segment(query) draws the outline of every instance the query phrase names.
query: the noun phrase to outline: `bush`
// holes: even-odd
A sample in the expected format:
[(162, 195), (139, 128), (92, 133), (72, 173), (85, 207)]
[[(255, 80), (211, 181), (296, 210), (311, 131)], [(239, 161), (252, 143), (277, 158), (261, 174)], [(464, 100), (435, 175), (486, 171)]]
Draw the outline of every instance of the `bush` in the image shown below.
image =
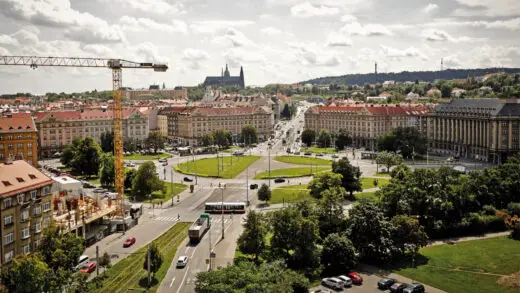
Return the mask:
[(509, 214), (513, 216), (515, 215), (520, 217), (520, 202), (512, 202), (507, 205), (508, 212)]
[(488, 205), (484, 205), (482, 209), (482, 213), (485, 215), (495, 215), (497, 210), (496, 209), (494, 206)]

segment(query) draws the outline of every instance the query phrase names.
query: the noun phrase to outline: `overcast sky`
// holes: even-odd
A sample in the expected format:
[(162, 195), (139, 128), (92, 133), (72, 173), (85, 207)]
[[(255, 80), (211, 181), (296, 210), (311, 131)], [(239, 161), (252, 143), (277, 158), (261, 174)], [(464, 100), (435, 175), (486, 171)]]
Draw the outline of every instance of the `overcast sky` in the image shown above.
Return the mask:
[[(244, 67), (246, 85), (264, 85), (268, 83), (291, 83), (315, 77), (373, 72), (377, 60), (379, 72), (396, 72), (406, 70), (439, 70), (442, 57), (446, 68), (520, 67), (520, 0), (441, 0), (437, 1), (403, 0), (206, 0), (0, 0), (0, 55), (26, 55), (121, 58), (141, 62), (167, 62), (170, 68), (167, 73), (156, 73), (146, 70), (127, 70), (122, 73), (124, 86), (140, 88), (165, 82), (167, 87), (198, 85), (209, 75), (220, 75), (221, 69), (227, 62), (232, 75), (238, 75), (240, 66)], [(109, 70), (101, 69), (28, 68), (0, 66), (0, 93), (27, 92), (39, 93), (111, 89), (111, 76)]]

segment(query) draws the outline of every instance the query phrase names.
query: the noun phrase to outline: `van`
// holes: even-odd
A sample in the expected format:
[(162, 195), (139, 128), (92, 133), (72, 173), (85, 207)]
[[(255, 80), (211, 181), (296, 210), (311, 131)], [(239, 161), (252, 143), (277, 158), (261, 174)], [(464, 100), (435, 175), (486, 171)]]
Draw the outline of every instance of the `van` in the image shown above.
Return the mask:
[(80, 267), (88, 263), (90, 259), (88, 255), (81, 255), (78, 260), (78, 264), (77, 265), (74, 269), (74, 271), (80, 270), (79, 269)]

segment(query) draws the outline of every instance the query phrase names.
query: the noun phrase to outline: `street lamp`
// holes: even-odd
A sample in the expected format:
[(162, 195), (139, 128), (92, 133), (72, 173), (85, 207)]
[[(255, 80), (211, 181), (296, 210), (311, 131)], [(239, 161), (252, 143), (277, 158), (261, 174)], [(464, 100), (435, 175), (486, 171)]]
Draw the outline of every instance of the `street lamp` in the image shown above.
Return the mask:
[(221, 193), (222, 197), (221, 206), (222, 224), (222, 239), (224, 239), (224, 234), (225, 230), (224, 225), (224, 188), (221, 188)]
[(269, 187), (271, 187), (271, 183), (270, 168), (271, 162), (270, 157), (270, 153), (271, 147), (272, 146), (268, 145), (268, 183)]

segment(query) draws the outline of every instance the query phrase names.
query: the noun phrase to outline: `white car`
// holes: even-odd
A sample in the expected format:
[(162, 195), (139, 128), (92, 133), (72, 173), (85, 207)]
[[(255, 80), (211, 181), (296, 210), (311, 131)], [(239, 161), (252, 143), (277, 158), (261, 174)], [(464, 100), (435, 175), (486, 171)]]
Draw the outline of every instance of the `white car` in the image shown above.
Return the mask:
[(322, 279), (322, 285), (335, 290), (342, 290), (345, 286), (343, 282), (340, 279), (332, 277), (333, 278), (326, 278)]
[(340, 280), (344, 283), (345, 288), (346, 287), (351, 287), (352, 285), (352, 281), (349, 277), (342, 275), (341, 275), (336, 278)]
[(177, 261), (176, 266), (178, 268), (183, 268), (187, 265), (188, 259), (188, 257), (186, 256), (180, 256)]

